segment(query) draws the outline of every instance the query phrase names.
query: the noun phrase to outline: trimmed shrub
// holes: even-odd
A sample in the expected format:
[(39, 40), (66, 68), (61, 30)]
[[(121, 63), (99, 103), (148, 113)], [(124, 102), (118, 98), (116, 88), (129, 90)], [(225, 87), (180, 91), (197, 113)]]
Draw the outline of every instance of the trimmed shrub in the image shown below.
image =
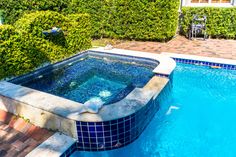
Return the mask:
[(14, 35), (18, 35), (18, 31), (17, 33), (15, 29), (13, 26), (9, 25), (0, 25), (0, 43), (7, 40), (12, 36)]
[(45, 62), (48, 61), (47, 56), (45, 53), (45, 51), (39, 50), (37, 43), (40, 41), (40, 44), (47, 44), (47, 42), (35, 38), (31, 35), (26, 33), (19, 33), (18, 35), (12, 36), (7, 40), (3, 42), (0, 43), (0, 79), (4, 78), (5, 77), (16, 76), (32, 70), (40, 65)]
[(25, 12), (33, 11), (37, 11), (44, 10), (42, 11), (49, 10), (54, 11), (61, 12), (62, 9), (65, 9), (70, 2), (72, 0), (1, 0), (0, 3), (0, 10), (3, 9), (4, 11), (4, 18), (6, 23), (12, 24), (18, 20), (24, 13)]
[(167, 0), (169, 1), (161, 0), (150, 1), (148, 0), (95, 0), (75, 0), (63, 12), (70, 13), (77, 12), (82, 13), (86, 13), (90, 14), (92, 18), (93, 34), (95, 38), (105, 37), (114, 38), (144, 40), (155, 40), (160, 41), (167, 40), (174, 36), (176, 32), (178, 21), (178, 14), (179, 0)]
[[(7, 25), (0, 26), (0, 35), (4, 37), (0, 39), (0, 79), (7, 77), (10, 77), (20, 75), (35, 69), (36, 68), (46, 62), (55, 62), (70, 56), (74, 54), (79, 50), (85, 50), (91, 46), (90, 29), (90, 23), (88, 15), (78, 15), (76, 19), (71, 19), (60, 14), (56, 12), (48, 11), (41, 11), (25, 15), (19, 20), (15, 23), (15, 27)], [(60, 27), (63, 31), (63, 33), (55, 36), (53, 35), (49, 37), (43, 34), (42, 31), (52, 28), (54, 26)]]
[(182, 34), (187, 36), (188, 34), (189, 27), (191, 23), (192, 17), (193, 19), (194, 14), (202, 15), (206, 15), (207, 17), (207, 34), (212, 37), (215, 38), (219, 38), (236, 39), (236, 8), (226, 8), (206, 7), (195, 7), (197, 8), (189, 7), (184, 7), (182, 11), (183, 11), (183, 18), (181, 22), (182, 30)]
[(52, 0), (54, 1), (43, 0), (37, 1), (39, 0), (1, 0), (0, 5), (0, 9), (5, 9), (5, 18), (7, 23), (14, 23), (20, 16), (21, 18), (23, 12), (28, 12), (38, 10), (51, 10), (66, 14), (88, 13), (91, 17), (92, 25), (92, 34), (94, 38), (99, 38), (104, 37), (124, 39), (147, 40), (163, 41), (167, 40), (171, 38), (175, 35), (177, 29), (178, 21), (178, 16), (179, 0), (110, 0)]
[(63, 9), (63, 11), (65, 14), (84, 13), (89, 13), (87, 14), (91, 15), (92, 27), (92, 34), (94, 38), (99, 38), (103, 36), (104, 34), (104, 29), (105, 25), (109, 25), (108, 23), (108, 19), (110, 16), (110, 10), (109, 6), (111, 6), (112, 0), (73, 0), (68, 6), (67, 8)]
[[(90, 40), (91, 31), (89, 17), (87, 14), (83, 15), (78, 15), (76, 21), (65, 16), (56, 12), (50, 11), (36, 11), (36, 12), (28, 14), (26, 14), (19, 20), (15, 23), (15, 27), (20, 30), (26, 31), (26, 32), (31, 34), (34, 36), (41, 38), (47, 39), (51, 42), (55, 43), (57, 45), (64, 47), (68, 49), (67, 53), (71, 54), (72, 53), (76, 53), (73, 51), (83, 50), (89, 48), (91, 45), (91, 38)], [(42, 33), (43, 30), (48, 30), (55, 26), (62, 29), (63, 33), (62, 35), (60, 34), (57, 36), (47, 36)], [(72, 15), (70, 16), (74, 16), (76, 15)]]

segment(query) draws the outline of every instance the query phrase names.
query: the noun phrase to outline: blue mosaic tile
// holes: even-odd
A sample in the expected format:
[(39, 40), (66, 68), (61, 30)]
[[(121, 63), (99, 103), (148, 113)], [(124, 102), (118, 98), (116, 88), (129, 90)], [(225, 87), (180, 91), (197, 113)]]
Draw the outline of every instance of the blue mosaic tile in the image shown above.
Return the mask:
[(219, 63), (209, 62), (197, 60), (184, 59), (178, 58), (172, 58), (177, 62), (179, 63), (192, 64), (206, 66), (212, 67), (210, 66), (216, 66), (220, 67), (224, 69), (232, 70), (236, 70), (236, 65), (225, 64)]

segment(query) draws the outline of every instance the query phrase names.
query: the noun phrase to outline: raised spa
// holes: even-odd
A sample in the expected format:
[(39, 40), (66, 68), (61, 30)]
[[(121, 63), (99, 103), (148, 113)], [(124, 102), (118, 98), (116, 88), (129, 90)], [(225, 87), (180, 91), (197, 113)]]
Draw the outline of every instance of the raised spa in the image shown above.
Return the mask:
[(115, 49), (111, 50), (97, 49), (84, 52), (58, 63), (44, 67), (33, 72), (13, 79), (8, 82), (0, 82), (0, 108), (4, 109), (15, 114), (20, 115), (31, 120), (31, 122), (39, 126), (60, 131), (77, 139), (77, 142), (74, 147), (79, 150), (94, 151), (110, 150), (124, 146), (137, 139), (159, 108), (160, 101), (165, 100), (165, 96), (169, 93), (170, 87), (171, 73), (175, 67), (175, 62), (170, 58), (155, 54)]
[(33, 75), (28, 75), (14, 79), (11, 82), (27, 87), (42, 91), (62, 97), (81, 103), (87, 103), (93, 101), (93, 100), (103, 104), (111, 104), (116, 102), (122, 99), (126, 96), (135, 88), (141, 88), (152, 78), (154, 74), (152, 71), (156, 68), (159, 63), (156, 61), (141, 59), (111, 55), (91, 52), (87, 52), (82, 55), (76, 57), (76, 58), (65, 64), (64, 64), (57, 68), (48, 69)]

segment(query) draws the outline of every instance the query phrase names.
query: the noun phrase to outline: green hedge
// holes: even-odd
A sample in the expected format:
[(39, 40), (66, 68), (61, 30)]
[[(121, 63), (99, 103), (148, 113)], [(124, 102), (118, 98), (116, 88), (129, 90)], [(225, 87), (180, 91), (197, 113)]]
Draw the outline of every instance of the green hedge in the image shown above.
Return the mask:
[(63, 10), (66, 13), (72, 13), (76, 12), (83, 13), (87, 13), (91, 15), (93, 26), (93, 34), (95, 38), (105, 37), (126, 39), (147, 40), (167, 40), (174, 36), (176, 32), (178, 20), (178, 14), (179, 0), (157, 0), (153, 1), (147, 0), (74, 0), (67, 8)]
[(38, 10), (51, 10), (59, 12), (63, 14), (68, 14), (87, 13), (91, 15), (92, 27), (93, 32), (92, 33), (94, 38), (98, 38), (105, 37), (125, 39), (146, 40), (150, 40), (163, 41), (167, 40), (171, 38), (175, 35), (177, 27), (178, 21), (178, 16), (179, 0), (110, 0), (55, 0), (51, 1), (47, 0), (29, 0), (1, 0), (0, 4), (0, 8), (5, 10), (5, 17), (7, 23), (14, 23), (18, 18), (22, 16), (22, 12), (28, 12)]
[[(1, 34), (0, 43), (0, 79), (7, 77), (17, 76), (33, 70), (41, 65), (46, 62), (55, 62), (62, 59), (70, 56), (78, 52), (76, 50), (85, 50), (91, 46), (90, 29), (90, 22), (88, 14), (82, 15), (78, 15), (76, 20), (71, 19), (60, 14), (56, 12), (48, 11), (41, 11), (25, 15), (15, 23), (14, 27), (7, 25), (0, 26), (0, 36)], [(52, 36), (50, 39), (41, 32), (51, 28), (55, 26), (62, 28), (64, 34), (60, 36)]]
[[(26, 14), (19, 20), (14, 24), (17, 29), (26, 31), (34, 36), (41, 38), (47, 39), (57, 45), (60, 46), (67, 48), (67, 53), (76, 53), (74, 52), (82, 49), (83, 50), (89, 48), (91, 45), (91, 38), (90, 40), (91, 32), (91, 26), (89, 16), (88, 14), (76, 15), (71, 15), (68, 17), (65, 16), (56, 12), (50, 11), (36, 11), (36, 12), (28, 14)], [(42, 32), (42, 30), (47, 30), (52, 28), (54, 26), (58, 27), (63, 30), (63, 34), (59, 36), (55, 37), (45, 36)], [(73, 18), (70, 17), (73, 16), (77, 16), (77, 19)]]
[(13, 26), (9, 25), (0, 25), (0, 43), (9, 39), (11, 36), (18, 35), (18, 31), (17, 33), (15, 29)]
[(20, 18), (24, 13), (24, 12), (44, 10), (49, 10), (54, 11), (61, 12), (62, 9), (65, 9), (70, 1), (71, 0), (1, 0), (0, 3), (0, 9), (4, 10), (4, 18), (6, 23), (11, 24), (12, 24)]
[(184, 7), (182, 11), (183, 13), (183, 19), (181, 23), (182, 29), (182, 34), (186, 35), (187, 37), (188, 33), (189, 27), (194, 14), (205, 15), (207, 16), (207, 34), (212, 37), (215, 38), (219, 38), (236, 39), (236, 8), (226, 8), (206, 7), (195, 7), (197, 8), (189, 7)]
[[(43, 63), (49, 61), (49, 59), (47, 59), (47, 55), (44, 50), (40, 50), (39, 45), (46, 45), (49, 47), (47, 44), (47, 41), (38, 39), (27, 33), (23, 32), (19, 32), (13, 31), (15, 29), (9, 26), (0, 26), (1, 37), (2, 36), (7, 36), (8, 38), (9, 39), (5, 38), (5, 40), (0, 42), (0, 79), (7, 77), (15, 76), (28, 72), (33, 69), (37, 67)], [(9, 35), (9, 31), (1, 31), (3, 30), (10, 30), (14, 33)]]

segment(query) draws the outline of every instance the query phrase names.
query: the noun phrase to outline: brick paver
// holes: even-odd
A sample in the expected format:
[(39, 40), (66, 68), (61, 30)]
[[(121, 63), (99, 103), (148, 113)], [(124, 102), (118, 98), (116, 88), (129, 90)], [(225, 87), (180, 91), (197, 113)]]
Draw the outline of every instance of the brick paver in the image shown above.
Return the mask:
[(22, 157), (26, 156), (26, 155), (40, 144), (43, 142), (53, 134), (53, 132), (48, 131), (48, 130), (37, 127), (27, 122), (21, 118), (15, 116), (2, 110), (0, 110), (0, 157)]
[(236, 40), (214, 39), (207, 39), (206, 41), (202, 40), (189, 40), (182, 36), (177, 36), (177, 37), (166, 43), (156, 42), (148, 42), (132, 41), (128, 41), (122, 42), (116, 45), (114, 45), (114, 47), (124, 49), (143, 51), (155, 53), (168, 52), (184, 54), (200, 55), (201, 56), (213, 57), (231, 59), (236, 59)]

